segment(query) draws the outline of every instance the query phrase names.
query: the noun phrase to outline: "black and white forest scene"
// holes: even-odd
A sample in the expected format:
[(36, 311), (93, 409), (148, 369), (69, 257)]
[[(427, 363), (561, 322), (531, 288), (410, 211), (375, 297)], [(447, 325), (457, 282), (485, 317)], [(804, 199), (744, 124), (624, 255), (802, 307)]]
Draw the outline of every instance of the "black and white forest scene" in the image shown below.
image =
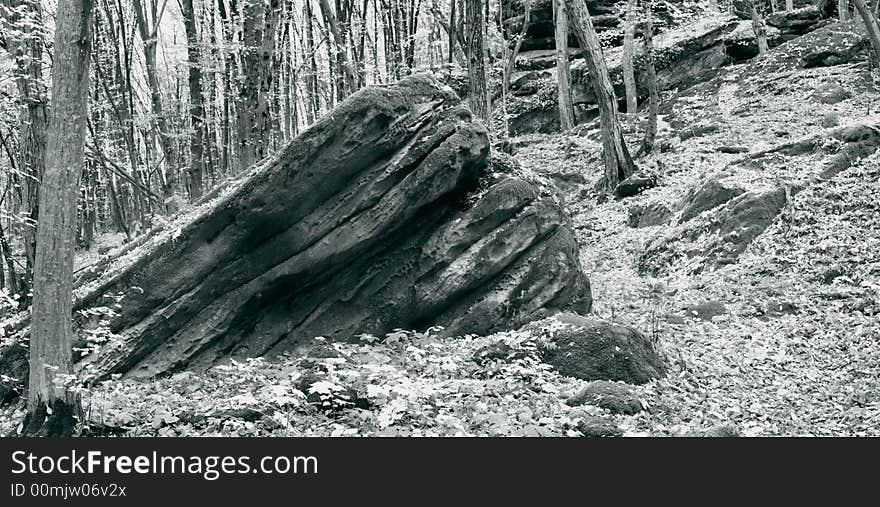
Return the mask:
[(880, 431), (880, 0), (0, 0), (0, 436), (102, 437), (878, 437)]

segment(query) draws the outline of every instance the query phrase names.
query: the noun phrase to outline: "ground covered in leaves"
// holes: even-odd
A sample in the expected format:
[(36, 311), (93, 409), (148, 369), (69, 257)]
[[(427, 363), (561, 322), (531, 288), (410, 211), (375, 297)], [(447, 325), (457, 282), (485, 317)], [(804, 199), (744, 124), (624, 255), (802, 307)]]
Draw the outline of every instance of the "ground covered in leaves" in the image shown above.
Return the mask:
[[(600, 169), (595, 124), (568, 135), (533, 135), (511, 140), (520, 163), (555, 182), (565, 198), (582, 245), (582, 262), (592, 281), (595, 317), (638, 328), (657, 344), (669, 367), (668, 377), (638, 386), (564, 378), (541, 360), (555, 329), (551, 319), (520, 330), (486, 337), (441, 338), (436, 330), (419, 333), (399, 331), (384, 337), (362, 336), (359, 343), (328, 343), (318, 337), (305, 355), (227, 364), (202, 373), (185, 372), (154, 381), (112, 379), (83, 391), (88, 426), (95, 432), (169, 436), (213, 435), (342, 436), (795, 436), (880, 436), (880, 199), (880, 156), (872, 155), (825, 179), (820, 176), (840, 148), (829, 138), (820, 149), (792, 155), (778, 154), (752, 161), (748, 155), (847, 125), (880, 123), (878, 87), (865, 61), (803, 69), (785, 54), (797, 47), (784, 45), (756, 62), (725, 68), (712, 81), (667, 97), (656, 153), (638, 161), (640, 168), (658, 177), (658, 187), (625, 201), (600, 200), (594, 189)], [(669, 232), (670, 224), (633, 229), (626, 224), (630, 206), (660, 203), (675, 211), (689, 190), (718, 170), (745, 190), (771, 186), (785, 188), (789, 200), (780, 216), (732, 263), (715, 269), (697, 254), (653, 276), (639, 274), (637, 261), (650, 241)], [(0, 410), (0, 433), (14, 433), (25, 410), (21, 402)], [(644, 118), (626, 117), (626, 126), (635, 144)], [(840, 96), (832, 102), (820, 98), (831, 88)]]

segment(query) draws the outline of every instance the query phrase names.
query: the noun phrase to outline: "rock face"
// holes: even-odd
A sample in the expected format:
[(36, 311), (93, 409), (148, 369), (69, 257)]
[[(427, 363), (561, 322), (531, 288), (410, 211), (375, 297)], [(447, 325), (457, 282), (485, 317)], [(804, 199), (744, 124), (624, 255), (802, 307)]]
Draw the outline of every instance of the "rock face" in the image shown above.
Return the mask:
[(797, 47), (792, 48), (801, 54), (800, 66), (804, 68), (825, 67), (846, 64), (852, 61), (865, 58), (870, 47), (870, 43), (860, 22), (851, 21), (846, 23), (838, 23), (824, 30), (814, 32), (797, 41)]
[[(699, 21), (655, 37), (655, 56), (658, 84), (661, 91), (690, 86), (706, 78), (712, 72), (723, 65), (728, 58), (725, 52), (724, 36), (735, 28), (738, 22), (730, 18), (717, 17), (706, 21)], [(508, 106), (511, 133), (555, 132), (559, 128), (555, 71), (552, 67), (556, 64), (549, 51), (522, 53), (518, 59), (518, 68), (523, 71), (512, 76), (511, 93), (514, 97)], [(578, 123), (599, 115), (587, 71), (579, 50), (570, 50), (572, 57), (572, 93)], [(613, 48), (605, 51), (606, 63), (618, 97), (623, 97), (622, 60), (622, 48)], [(640, 97), (647, 97), (647, 84), (644, 69), (643, 47), (637, 44), (635, 60), (637, 86)]]
[(679, 223), (683, 223), (695, 217), (704, 212), (715, 208), (746, 192), (744, 190), (735, 186), (724, 183), (720, 177), (716, 176), (711, 176), (704, 181), (700, 186), (690, 191), (683, 201), (683, 208), (679, 219)]
[(572, 314), (562, 314), (552, 318), (560, 326), (553, 331), (553, 341), (556, 346), (545, 352), (545, 361), (555, 367), (561, 374), (585, 380), (598, 380), (621, 381), (632, 384), (642, 384), (665, 375), (666, 368), (650, 340), (634, 329), (627, 327), (590, 319)]
[[(555, 50), (553, 11), (553, 0), (532, 0), (531, 6), (530, 21), (522, 47), (523, 51), (540, 50)], [(622, 20), (615, 8), (616, 0), (587, 0), (587, 6), (597, 33), (601, 33), (622, 26)], [(512, 40), (513, 36), (520, 34), (524, 17), (525, 4), (524, 0), (502, 0), (501, 4), (504, 14), (503, 24), (508, 40)], [(578, 42), (572, 33), (569, 40), (570, 47), (578, 47)]]
[(639, 272), (657, 274), (664, 272), (674, 264), (685, 267), (689, 272), (701, 272), (705, 267), (714, 268), (733, 263), (744, 252), (748, 245), (771, 225), (788, 201), (786, 191), (780, 187), (759, 191), (745, 192), (729, 200), (724, 204), (715, 206), (707, 215), (689, 221), (650, 241), (637, 261)]
[(450, 335), (488, 332), (513, 327), (564, 308), (589, 312), (591, 300), (588, 280), (580, 268), (577, 243), (558, 202), (545, 196), (537, 186), (509, 174), (488, 177), (488, 134), (452, 92), (429, 77), (420, 75), (386, 86), (368, 88), (358, 92), (281, 150), (193, 212), (152, 235), (144, 244), (110, 263), (77, 290), (77, 310), (117, 305), (108, 327), (118, 337), (79, 362), (98, 378), (114, 373), (145, 377), (183, 369), (208, 367), (227, 356), (252, 357), (292, 350), (315, 336), (348, 341), (363, 333), (382, 335), (396, 328), (419, 328), (442, 324)]

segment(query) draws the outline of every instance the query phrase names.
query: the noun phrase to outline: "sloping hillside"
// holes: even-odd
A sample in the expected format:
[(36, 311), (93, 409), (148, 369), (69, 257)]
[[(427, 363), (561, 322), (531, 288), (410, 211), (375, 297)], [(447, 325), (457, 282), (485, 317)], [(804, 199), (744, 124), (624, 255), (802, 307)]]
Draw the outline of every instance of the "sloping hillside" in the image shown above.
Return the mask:
[[(437, 329), (360, 337), (360, 343), (332, 343), (317, 337), (306, 353), (220, 365), (202, 373), (184, 372), (156, 380), (111, 379), (82, 392), (92, 431), (147, 435), (382, 435), (387, 436), (498, 435), (515, 436), (716, 435), (880, 435), (880, 187), (880, 118), (876, 78), (866, 62), (866, 42), (859, 26), (833, 24), (786, 43), (753, 61), (721, 68), (711, 78), (691, 88), (666, 92), (656, 153), (637, 161), (641, 170), (656, 179), (657, 186), (627, 200), (607, 200), (593, 190), (601, 172), (595, 121), (570, 134), (533, 134), (512, 139), (513, 154), (533, 179), (555, 183), (562, 193), (581, 247), (581, 261), (590, 278), (594, 303), (591, 316), (640, 330), (658, 349), (665, 364), (665, 377), (638, 385), (567, 378), (543, 361), (566, 321), (551, 317), (518, 330), (486, 336), (446, 337)], [(0, 432), (13, 432), (24, 411), (21, 402), (0, 412)], [(644, 117), (625, 117), (631, 142), (638, 142)]]

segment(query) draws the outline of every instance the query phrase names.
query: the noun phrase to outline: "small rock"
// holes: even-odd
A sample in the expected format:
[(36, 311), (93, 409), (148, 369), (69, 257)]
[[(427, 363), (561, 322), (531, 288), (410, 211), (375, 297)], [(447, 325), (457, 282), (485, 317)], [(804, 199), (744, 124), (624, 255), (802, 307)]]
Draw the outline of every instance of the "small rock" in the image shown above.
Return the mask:
[(283, 427), (282, 424), (273, 418), (268, 416), (264, 416), (260, 421), (259, 425), (265, 430), (269, 432), (274, 431)]
[(790, 302), (786, 301), (772, 301), (767, 304), (766, 313), (774, 317), (780, 317), (786, 315), (792, 315), (796, 314), (798, 310), (797, 306)]
[(742, 436), (740, 432), (736, 426), (731, 424), (725, 424), (723, 425), (715, 426), (705, 430), (692, 430), (684, 434), (685, 437), (718, 438), (737, 438)]
[(819, 279), (822, 283), (826, 284), (830, 284), (836, 279), (844, 275), (843, 269), (839, 265), (835, 265), (830, 267), (824, 271), (820, 274)]
[(720, 131), (720, 126), (717, 124), (709, 124), (707, 125), (696, 125), (688, 128), (679, 133), (679, 138), (683, 141), (693, 138), (708, 135)]
[(570, 406), (578, 406), (586, 404), (593, 405), (605, 409), (614, 414), (632, 415), (642, 411), (643, 407), (639, 399), (627, 385), (608, 381), (596, 381), (587, 386), (565, 402)]
[(621, 199), (637, 195), (647, 189), (655, 187), (657, 185), (656, 178), (648, 176), (632, 176), (618, 184), (614, 191), (614, 194), (617, 199)]
[(749, 152), (749, 148), (741, 146), (721, 146), (717, 148), (717, 151), (721, 153), (734, 154), (740, 154)]
[(711, 320), (713, 317), (727, 314), (727, 309), (725, 305), (718, 301), (709, 301), (690, 306), (686, 308), (685, 317), (696, 318), (707, 321)]
[(596, 438), (603, 437), (618, 437), (623, 435), (623, 431), (615, 424), (612, 418), (599, 416), (588, 416), (580, 420), (577, 424), (577, 429), (586, 437)]
[(186, 424), (190, 424), (196, 426), (203, 424), (207, 422), (207, 416), (204, 414), (198, 414), (190, 411), (186, 411), (181, 413), (177, 416), (180, 423)]
[(836, 104), (852, 97), (852, 95), (850, 91), (835, 83), (824, 83), (809, 97), (823, 104)]
[(672, 314), (668, 314), (664, 317), (668, 323), (674, 325), (685, 325), (686, 323), (685, 318), (679, 315)]

